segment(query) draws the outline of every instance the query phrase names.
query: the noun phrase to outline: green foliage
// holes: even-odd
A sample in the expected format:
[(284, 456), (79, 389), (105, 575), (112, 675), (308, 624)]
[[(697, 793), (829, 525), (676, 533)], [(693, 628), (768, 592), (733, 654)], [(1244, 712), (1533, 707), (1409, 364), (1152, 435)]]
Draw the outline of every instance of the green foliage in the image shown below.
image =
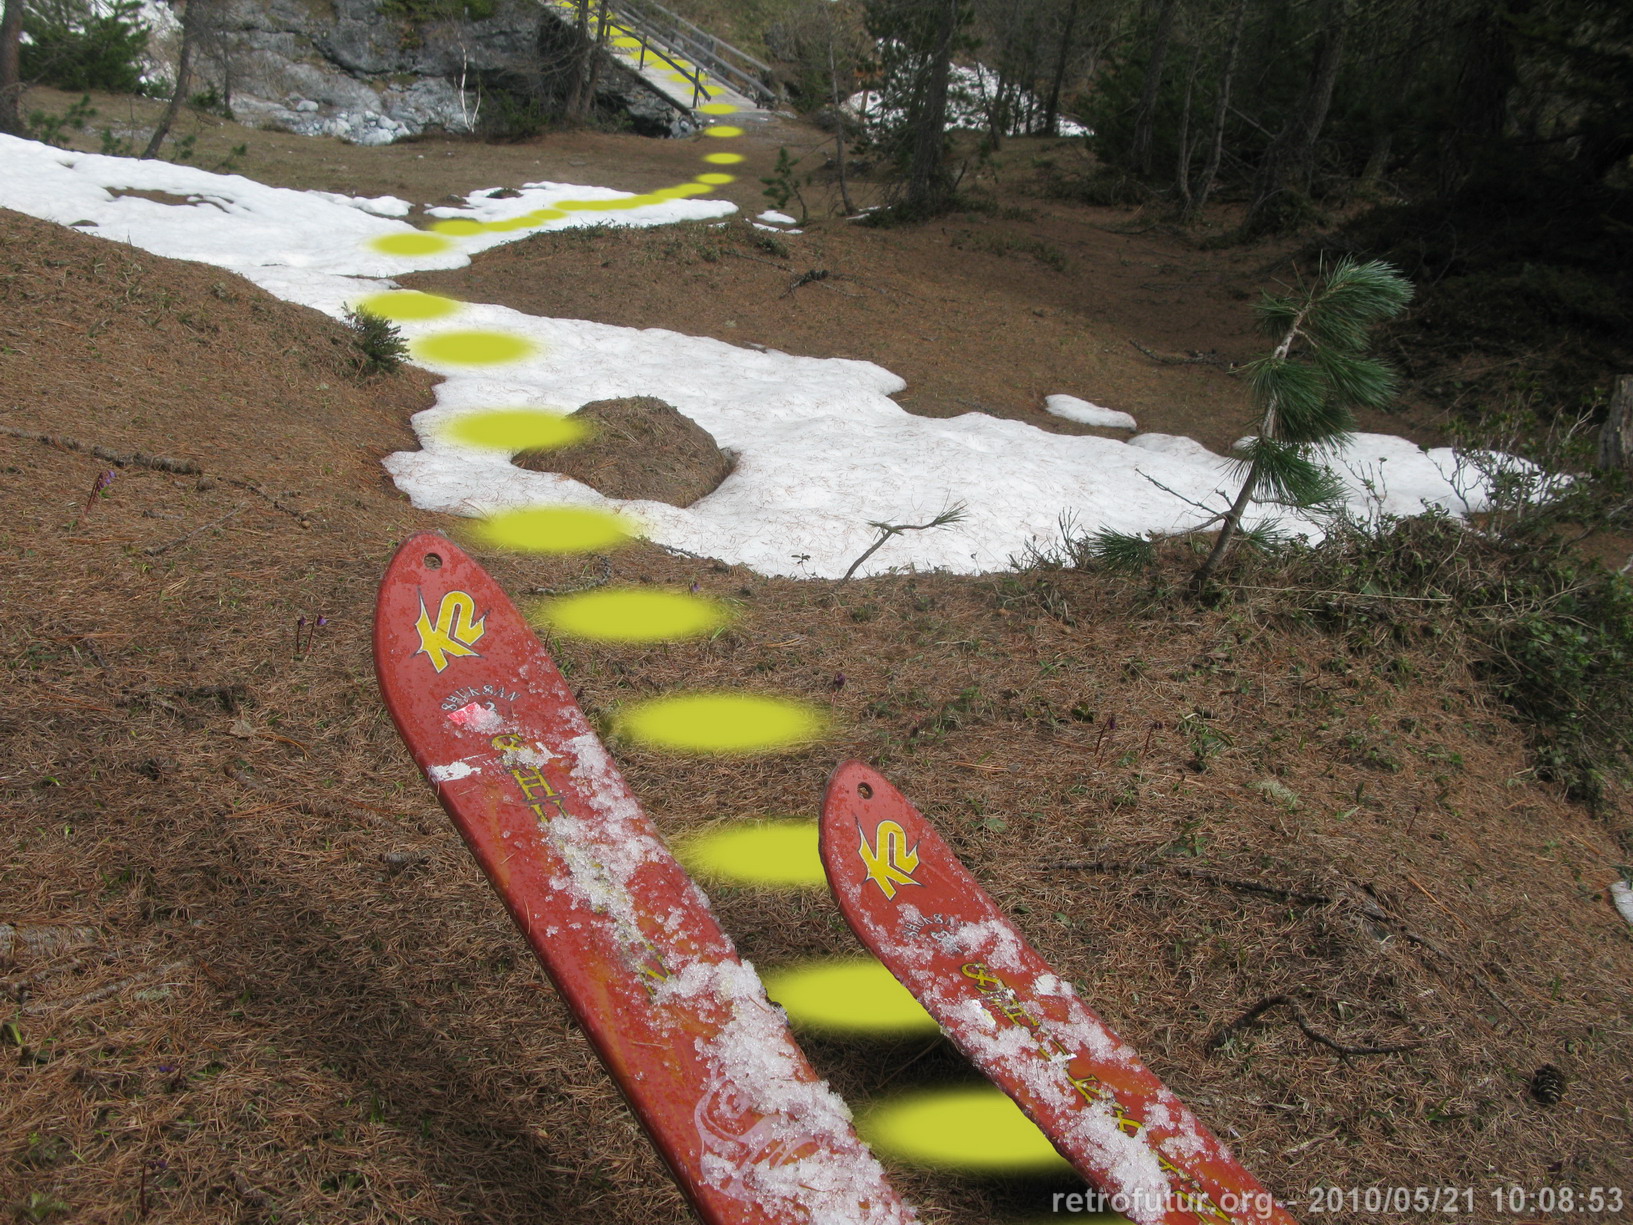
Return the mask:
[[(1442, 658), (1470, 660), (1483, 684), (1504, 700), (1528, 731), (1539, 775), (1565, 784), (1573, 797), (1597, 806), (1607, 802), (1614, 788), (1633, 780), (1633, 586), (1628, 577), (1572, 556), (1567, 538), (1525, 529), (1537, 516), (1515, 514), (1476, 531), (1441, 514), (1386, 520), (1370, 529), (1337, 527), (1319, 545), (1285, 548), (1255, 568), (1249, 581), (1288, 591), (1308, 590), (1313, 594), (1295, 597), (1297, 618), (1344, 637), (1351, 652), (1383, 652), (1396, 666), (1401, 648), (1419, 642)], [(1620, 500), (1626, 489), (1613, 483), (1604, 492)], [(1557, 477), (1532, 488), (1558, 488)], [(1601, 478), (1582, 477), (1577, 484), (1593, 484)]]
[(28, 1198), (19, 1205), (20, 1215), (29, 1222), (45, 1222), (71, 1210), (69, 1204), (48, 1193), (36, 1191), (29, 1193)]
[(514, 84), (503, 74), (493, 74), (491, 79), (481, 78), (480, 109), (477, 118), (477, 127), (484, 139), (499, 142), (512, 142), (530, 139), (544, 130), (550, 119), (544, 99), (530, 90), (510, 87)]
[[(940, 116), (932, 112), (938, 90), (945, 94), (950, 59), (975, 52), (979, 44), (969, 34), (974, 11), (967, 0), (864, 0), (866, 30), (877, 42), (875, 90), (880, 118), (870, 133), (872, 144), (897, 171), (905, 183), (907, 200), (887, 210), (899, 222), (919, 221), (944, 211), (955, 184), (945, 170), (946, 138)], [(872, 224), (883, 224), (883, 216), (872, 214)], [(933, 156), (921, 156), (927, 148)]]
[(353, 365), (361, 376), (388, 373), (397, 369), (405, 362), (408, 353), (407, 346), (398, 328), (384, 317), (365, 310), (347, 309), (344, 319), (352, 331), (356, 354)]
[(147, 48), (148, 33), (136, 20), (141, 6), (136, 0), (115, 0), (108, 12), (97, 12), (88, 5), (31, 6), (25, 10), (24, 29), (31, 41), (20, 48), (21, 76), (26, 80), (69, 90), (99, 90), (118, 93), (141, 93), (141, 59)]
[(34, 138), (43, 143), (56, 147), (67, 147), (71, 132), (84, 130), (88, 120), (95, 117), (99, 112), (91, 103), (90, 95), (86, 95), (73, 104), (60, 116), (37, 110), (28, 115), (28, 127)]
[(1243, 444), (1240, 467), (1244, 474), (1255, 477), (1252, 496), (1257, 500), (1269, 500), (1291, 508), (1306, 509), (1328, 505), (1342, 498), (1343, 486), (1330, 469), (1307, 453), (1305, 444), (1257, 436)]
[(234, 118), (230, 107), (212, 83), (203, 90), (195, 93), (187, 100), (189, 106), (195, 110), (229, 120)]
[(1088, 541), (1087, 549), (1089, 556), (1109, 569), (1124, 571), (1139, 571), (1154, 563), (1156, 559), (1156, 549), (1153, 541), (1146, 536), (1123, 533), (1107, 528), (1096, 532)]
[(132, 157), (135, 153), (133, 141), (128, 137), (120, 137), (111, 129), (104, 128), (99, 131), (100, 141), (100, 153), (105, 156), (111, 156)]
[(791, 200), (800, 199), (803, 223), (804, 205), (795, 176), (797, 163), (786, 147), (780, 147), (775, 165), (770, 175), (760, 179), (764, 187), (763, 194), (773, 209), (784, 211)]
[(1230, 508), (1220, 518), (1222, 525), (1215, 547), (1194, 577), (1198, 589), (1205, 588), (1233, 542), (1250, 501), (1263, 496), (1293, 508), (1310, 509), (1334, 502), (1342, 491), (1339, 481), (1317, 458), (1322, 450), (1342, 445), (1353, 425), (1353, 407), (1383, 408), (1395, 392), (1395, 375), (1386, 365), (1364, 354), (1374, 326), (1401, 311), (1412, 296), (1412, 287), (1393, 267), (1379, 261), (1359, 262), (1345, 257), (1313, 284), (1287, 296), (1266, 294), (1256, 309), (1259, 330), (1278, 341), (1273, 353), (1246, 366), (1247, 379), (1259, 417), (1256, 436), (1242, 448), (1243, 485)]

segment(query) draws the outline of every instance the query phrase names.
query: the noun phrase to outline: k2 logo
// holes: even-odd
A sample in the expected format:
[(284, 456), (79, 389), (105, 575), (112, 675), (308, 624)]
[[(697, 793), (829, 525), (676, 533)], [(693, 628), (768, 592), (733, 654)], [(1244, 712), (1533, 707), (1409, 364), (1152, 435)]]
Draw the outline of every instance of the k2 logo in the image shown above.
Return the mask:
[(465, 591), (448, 591), (440, 603), (435, 624), (431, 622), (421, 593), (419, 617), (415, 625), (420, 639), (420, 649), (415, 654), (426, 654), (439, 675), (448, 665), (450, 656), (462, 657), (479, 655), (472, 647), (485, 633), (485, 617), (476, 619), (474, 601)]
[(870, 846), (865, 835), (859, 832), (860, 842), (859, 853), (868, 870), (866, 875), (879, 886), (887, 899), (894, 900), (898, 885), (921, 885), (912, 875), (920, 863), (916, 844), (909, 846), (906, 833), (896, 821), (883, 821), (874, 830), (874, 843)]

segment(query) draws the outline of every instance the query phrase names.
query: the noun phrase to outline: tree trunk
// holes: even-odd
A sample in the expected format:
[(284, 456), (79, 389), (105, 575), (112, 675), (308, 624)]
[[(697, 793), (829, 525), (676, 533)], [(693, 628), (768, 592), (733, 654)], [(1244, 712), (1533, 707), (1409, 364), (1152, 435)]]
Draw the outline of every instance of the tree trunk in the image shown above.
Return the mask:
[(995, 87), (991, 95), (987, 96), (986, 73), (978, 75), (978, 84), (983, 96), (982, 100), (987, 114), (989, 140), (993, 151), (999, 151), (1008, 123), (1008, 107), (1010, 87), (1005, 69), (1000, 68), (996, 74)]
[(1391, 54), (1392, 70), (1380, 85), (1381, 99), (1371, 107), (1372, 138), (1368, 156), (1357, 186), (1362, 193), (1369, 195), (1376, 191), (1389, 167), (1396, 130), (1402, 125), (1407, 113), (1406, 101), (1426, 48), (1434, 43), (1428, 28), (1429, 5), (1417, 7), (1403, 46)]
[(1238, 58), (1247, 7), (1247, 0), (1238, 0), (1233, 14), (1230, 36), (1221, 69), (1221, 77), (1215, 102), (1208, 153), (1201, 175), (1197, 192), (1183, 219), (1188, 224), (1194, 221), (1201, 213), (1215, 185), (1222, 156), (1223, 138), (1230, 105), (1233, 79)]
[(1176, 185), (1182, 201), (1182, 216), (1190, 215), (1192, 208), (1191, 170), (1190, 166), (1192, 158), (1191, 131), (1191, 118), (1192, 100), (1200, 56), (1198, 51), (1193, 49), (1185, 86), (1179, 132), (1176, 173)]
[(1491, 146), (1501, 138), (1508, 118), (1508, 96), (1520, 78), (1512, 29), (1514, 18), (1528, 13), (1534, 7), (1528, 0), (1514, 0), (1502, 6), (1477, 6), (1456, 86), (1452, 119), (1442, 139), (1441, 194), (1456, 192), (1473, 168), (1485, 161)]
[(905, 208), (910, 213), (920, 214), (937, 211), (945, 201), (947, 187), (942, 161), (945, 139), (945, 116), (953, 47), (957, 30), (960, 0), (942, 0), (942, 11), (934, 47), (924, 68), (925, 76), (920, 90), (909, 163)]
[(1225, 515), (1213, 549), (1192, 577), (1193, 589), (1200, 594), (1205, 590), (1234, 542), (1242, 518), (1257, 489), (1260, 470), (1259, 460), (1254, 460), (1235, 501)]
[(182, 40), (178, 58), (177, 77), (171, 98), (142, 155), (142, 159), (153, 159), (157, 157), (186, 97), (191, 84), (192, 64), (199, 33), (204, 24), (206, 0), (187, 0), (182, 21)]
[(1061, 37), (1045, 110), (1044, 123), (1045, 132), (1051, 136), (1058, 136), (1059, 111), (1060, 99), (1069, 62), (1079, 9), (1080, 0), (1070, 0)]
[(835, 50), (836, 31), (831, 13), (824, 13), (827, 19), (826, 30), (828, 42), (831, 99), (838, 128), (835, 136), (837, 180), (845, 216), (853, 216), (857, 211), (850, 196), (847, 177), (845, 113), (842, 108)]
[(1598, 462), (1601, 468), (1633, 473), (1633, 375), (1622, 375), (1617, 378), (1600, 438)]
[(1376, 191), (1388, 167), (1392, 151), (1394, 132), (1389, 129), (1376, 134), (1366, 163), (1361, 174), (1358, 186), (1361, 192), (1368, 195)]
[(588, 115), (590, 103), (590, 66), (594, 56), (594, 43), (592, 39), (590, 17), (592, 0), (577, 0), (576, 38), (569, 70), (570, 85), (564, 111), (568, 122), (582, 122)]
[(584, 118), (588, 118), (593, 109), (603, 61), (608, 27), (611, 21), (611, 14), (606, 0), (598, 0), (598, 7), (595, 37), (589, 50), (584, 103)]
[(24, 0), (5, 0), (3, 14), (0, 18), (0, 132), (24, 137), (28, 134), (21, 112), (20, 43), (24, 12)]
[(1315, 149), (1326, 120), (1343, 55), (1348, 26), (1349, 0), (1327, 0), (1320, 42), (1300, 104), (1271, 145), (1260, 168), (1255, 195), (1242, 229), (1249, 234), (1277, 228), (1272, 217), (1284, 202), (1280, 199), (1288, 192), (1308, 192), (1313, 171)]
[(1137, 110), (1133, 137), (1132, 152), (1135, 169), (1141, 175), (1149, 174), (1151, 167), (1151, 149), (1155, 117), (1165, 59), (1177, 8), (1177, 0), (1162, 0)]

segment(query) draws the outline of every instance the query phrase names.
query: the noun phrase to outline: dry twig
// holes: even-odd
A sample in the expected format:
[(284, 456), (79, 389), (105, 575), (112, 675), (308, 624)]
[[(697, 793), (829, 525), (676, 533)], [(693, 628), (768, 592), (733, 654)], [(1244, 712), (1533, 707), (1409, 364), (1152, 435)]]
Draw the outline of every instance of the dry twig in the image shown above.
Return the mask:
[(158, 555), (191, 539), (199, 534), (232, 518), (246, 509), (247, 503), (240, 503), (236, 508), (219, 518), (211, 521), (181, 536), (159, 545), (147, 547), (143, 552), (148, 555)]
[(178, 972), (191, 965), (191, 958), (182, 958), (164, 964), (154, 969), (129, 976), (72, 997), (26, 1004), (21, 1009), (22, 1015), (36, 1015), (100, 1001), (123, 992), (129, 988), (153, 982)]
[[(0, 425), (0, 434), (37, 441), (61, 449), (90, 454), (121, 467), (132, 465), (183, 475), (204, 475), (201, 467), (196, 462), (134, 452), (126, 455), (98, 445), (86, 443), (72, 438)], [(293, 517), (302, 528), (310, 528), (310, 522), (304, 513), (286, 504), (254, 482), (242, 478), (224, 477), (216, 478), (236, 487), (245, 489), (265, 499), (276, 509)]]
[(1206, 1045), (1207, 1051), (1217, 1051), (1238, 1030), (1258, 1019), (1261, 1015), (1275, 1007), (1282, 1006), (1289, 1010), (1299, 1028), (1312, 1040), (1342, 1055), (1349, 1056), (1393, 1053), (1419, 1048), (1427, 1043), (1423, 1041), (1377, 1046), (1358, 1046), (1341, 1043), (1316, 1029), (1296, 999), (1284, 994), (1277, 994), (1265, 998), (1216, 1032)]

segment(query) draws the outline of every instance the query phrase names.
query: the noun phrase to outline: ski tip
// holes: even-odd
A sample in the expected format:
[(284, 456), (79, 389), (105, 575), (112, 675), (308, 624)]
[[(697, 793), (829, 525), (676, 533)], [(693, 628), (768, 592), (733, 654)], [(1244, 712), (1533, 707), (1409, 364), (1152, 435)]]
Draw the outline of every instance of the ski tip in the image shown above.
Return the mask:
[(832, 889), (838, 879), (847, 879), (853, 874), (857, 832), (865, 824), (871, 828), (882, 817), (914, 811), (903, 795), (883, 775), (863, 761), (848, 758), (832, 770), (826, 787), (818, 829), (819, 852)]
[(406, 538), (394, 553), (384, 575), (384, 581), (400, 580), (406, 572), (436, 570), (452, 563), (469, 560), (466, 554), (446, 536), (434, 531), (420, 531)]
[(848, 759), (839, 763), (830, 774), (825, 790), (822, 811), (821, 825), (825, 829), (836, 822), (843, 822), (860, 807), (877, 796), (882, 796), (894, 791), (888, 781), (867, 763), (857, 759)]

